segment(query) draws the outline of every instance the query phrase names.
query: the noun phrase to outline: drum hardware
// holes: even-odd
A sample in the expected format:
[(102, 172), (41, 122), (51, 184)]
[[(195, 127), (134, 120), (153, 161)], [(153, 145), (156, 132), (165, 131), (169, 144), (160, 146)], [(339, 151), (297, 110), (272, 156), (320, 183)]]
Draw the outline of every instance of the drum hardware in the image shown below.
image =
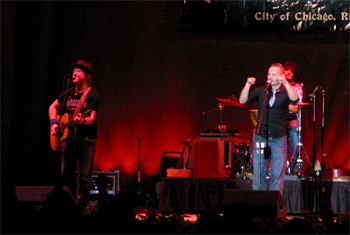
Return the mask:
[(229, 105), (241, 107), (245, 107), (248, 105), (242, 104), (240, 103), (238, 99), (233, 96), (232, 97), (224, 98), (216, 98), (216, 100), (226, 105)]
[(216, 100), (220, 102), (216, 108), (212, 109), (202, 113), (202, 115), (206, 115), (206, 114), (210, 113), (219, 109), (220, 111), (220, 122), (218, 127), (220, 134), (220, 138), (222, 134), (225, 131), (227, 126), (222, 124), (223, 114), (223, 108), (227, 106), (233, 106), (242, 107), (246, 107), (246, 105), (239, 102), (238, 99), (233, 96), (230, 97), (226, 98), (216, 98)]
[(232, 97), (224, 98), (216, 98), (216, 100), (220, 102), (218, 107), (215, 108), (202, 113), (204, 115), (205, 115), (211, 112), (218, 110), (218, 108), (221, 112), (223, 108), (227, 106), (233, 106), (242, 107), (246, 107), (247, 105), (239, 103), (238, 99), (233, 96)]
[(298, 102), (297, 105), (302, 106), (307, 106), (312, 105), (312, 103), (300, 102)]
[(233, 173), (232, 171), (232, 167), (231, 164), (226, 164), (224, 167), (224, 178), (231, 178)]
[(250, 159), (251, 155), (249, 153), (249, 144), (248, 146), (242, 145), (244, 146), (236, 146), (232, 149), (237, 151), (231, 155), (233, 156), (231, 157), (235, 157), (235, 158), (230, 166), (231, 167), (232, 175), (233, 177), (243, 179), (247, 178), (248, 175), (252, 173), (252, 166), (250, 163)]
[(304, 106), (313, 105), (310, 103), (298, 102), (297, 104), (299, 107), (299, 112), (297, 113), (298, 127), (297, 131), (298, 133), (298, 143), (292, 154), (291, 161), (291, 168), (290, 173), (296, 169), (295, 172), (298, 178), (302, 178), (303, 176), (303, 161), (301, 158), (301, 148), (303, 149), (305, 156), (309, 164), (311, 165), (307, 154), (303, 144), (302, 145), (301, 138), (301, 134), (302, 126), (301, 128), (302, 114), (302, 106)]

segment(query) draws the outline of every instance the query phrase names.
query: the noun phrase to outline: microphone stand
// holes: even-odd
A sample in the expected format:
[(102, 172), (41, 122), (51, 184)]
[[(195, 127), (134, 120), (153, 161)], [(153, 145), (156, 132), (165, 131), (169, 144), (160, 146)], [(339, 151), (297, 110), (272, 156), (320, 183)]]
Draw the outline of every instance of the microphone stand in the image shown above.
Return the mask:
[[(64, 146), (61, 146), (61, 138), (63, 134), (62, 132), (61, 134), (60, 125), (58, 128), (57, 135), (57, 139), (58, 149), (61, 155), (61, 175), (63, 175), (64, 165)], [(66, 102), (67, 98), (67, 91), (68, 91), (71, 79), (72, 78), (68, 75), (66, 74), (64, 75), (63, 84), (67, 79), (67, 82), (65, 90), (65, 94), (63, 102), (63, 106)], [(63, 113), (63, 108), (61, 108), (59, 112), (59, 116), (62, 117)]]
[(322, 121), (321, 134), (322, 132), (321, 137), (321, 173), (324, 168), (324, 118), (325, 120), (324, 116), (325, 102), (325, 89), (321, 88), (322, 100)]
[(141, 181), (141, 142), (144, 137), (144, 136), (140, 138), (138, 135), (138, 183), (142, 182)]
[(264, 111), (266, 106), (267, 96), (268, 98), (270, 94), (271, 84), (267, 84), (267, 85), (265, 88), (265, 93), (264, 100), (262, 106), (261, 112), (260, 113), (259, 122), (257, 128), (256, 133), (258, 136), (258, 157), (259, 175), (259, 179), (258, 177), (259, 182), (258, 186), (258, 190), (261, 190), (261, 180), (262, 176), (261, 161), (261, 151), (262, 153), (261, 147), (262, 149), (261, 142), (261, 127), (262, 119), (264, 115)]
[(137, 186), (137, 194), (142, 194), (141, 185), (141, 142), (144, 138), (144, 135), (143, 137), (139, 137), (138, 135), (137, 139), (138, 137), (138, 166), (137, 183), (138, 183)]
[[(188, 161), (189, 161), (190, 153), (192, 147), (189, 143), (190, 141), (190, 137), (187, 142), (183, 141), (180, 142), (183, 144), (184, 144), (181, 154), (182, 160), (182, 169), (187, 169)], [(184, 153), (185, 151), (187, 146), (188, 146), (188, 150), (187, 159), (185, 159)]]
[(223, 106), (224, 108), (223, 103), (219, 103), (220, 117), (219, 131), (220, 135), (219, 138), (223, 137), (222, 136), (223, 130)]
[[(313, 102), (313, 160), (312, 162), (313, 166), (313, 171), (316, 171), (315, 170), (315, 166), (316, 154), (316, 96), (317, 86), (314, 91), (311, 95), (309, 95)], [(316, 177), (318, 173), (314, 172), (315, 174)]]
[(313, 136), (313, 169), (314, 169), (316, 162), (316, 110), (315, 112), (316, 106), (316, 100), (314, 95), (313, 104), (313, 127), (314, 131)]

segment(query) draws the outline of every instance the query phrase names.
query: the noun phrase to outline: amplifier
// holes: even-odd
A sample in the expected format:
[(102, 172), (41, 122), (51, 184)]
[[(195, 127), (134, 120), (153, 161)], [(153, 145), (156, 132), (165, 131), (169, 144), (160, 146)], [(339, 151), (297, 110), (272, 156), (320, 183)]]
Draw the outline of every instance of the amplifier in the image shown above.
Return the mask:
[(99, 189), (97, 184), (96, 183), (97, 178), (100, 176), (104, 176), (108, 179), (107, 188), (107, 193), (111, 195), (115, 195), (120, 191), (119, 178), (119, 171), (116, 171), (112, 172), (93, 172), (92, 177), (92, 182), (91, 187), (90, 194), (97, 194), (99, 193)]
[(231, 159), (231, 155), (232, 151), (230, 142), (219, 139), (213, 139), (201, 138), (198, 140), (194, 140), (193, 178), (224, 178), (224, 163), (226, 162), (226, 158), (229, 162)]
[[(96, 185), (96, 181), (99, 176), (103, 176), (106, 177), (107, 181), (107, 185), (106, 187), (108, 195), (114, 196), (115, 195), (120, 191), (120, 174), (118, 170), (111, 172), (93, 172), (92, 175), (92, 179), (90, 193), (90, 198), (92, 198), (97, 197), (95, 196), (99, 194), (99, 189), (97, 183)], [(78, 193), (79, 185), (79, 174), (77, 177), (77, 191)]]

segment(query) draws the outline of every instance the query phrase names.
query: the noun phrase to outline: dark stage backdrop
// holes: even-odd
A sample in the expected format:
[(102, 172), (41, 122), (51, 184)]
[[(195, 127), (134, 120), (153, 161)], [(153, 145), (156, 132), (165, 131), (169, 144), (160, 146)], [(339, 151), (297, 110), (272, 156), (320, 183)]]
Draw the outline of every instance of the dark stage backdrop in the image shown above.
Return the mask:
[[(162, 2), (126, 1), (87, 2), (79, 1), (66, 2), (52, 1), (34, 2), (1, 2), (1, 68), (2, 171), (6, 178), (11, 177), (16, 185), (52, 184), (60, 171), (60, 156), (50, 149), (48, 107), (64, 88), (64, 74), (71, 72), (67, 69), (71, 63), (81, 58), (91, 61), (95, 65), (96, 75), (93, 85), (99, 90), (102, 100), (98, 118), (99, 133), (94, 167), (108, 172), (110, 168), (118, 168), (132, 182), (136, 182), (138, 166), (138, 138), (144, 137), (140, 147), (142, 179), (158, 172), (162, 154), (166, 151), (181, 151), (183, 147), (182, 141), (193, 140), (202, 129), (217, 129), (221, 114), (217, 111), (205, 115), (201, 113), (219, 107), (215, 98), (233, 95), (238, 97), (247, 77), (256, 76), (258, 85), (264, 84), (268, 67), (273, 62), (294, 61), (299, 67), (298, 80), (304, 83), (305, 93), (304, 102), (311, 102), (307, 95), (318, 85), (325, 88), (324, 163), (327, 168), (350, 168), (349, 157), (349, 32), (289, 32), (279, 33), (249, 32), (213, 33), (180, 31), (181, 1)], [(238, 130), (244, 135), (250, 136), (253, 129), (248, 110), (257, 108), (253, 105), (245, 108), (232, 106), (225, 107), (223, 111), (223, 122), (229, 130)], [(303, 108), (303, 141), (309, 160), (313, 161), (313, 106)], [(318, 92), (316, 106), (316, 159), (321, 159), (322, 133), (321, 116), (322, 96)], [(311, 168), (304, 155), (305, 172), (310, 172)]]

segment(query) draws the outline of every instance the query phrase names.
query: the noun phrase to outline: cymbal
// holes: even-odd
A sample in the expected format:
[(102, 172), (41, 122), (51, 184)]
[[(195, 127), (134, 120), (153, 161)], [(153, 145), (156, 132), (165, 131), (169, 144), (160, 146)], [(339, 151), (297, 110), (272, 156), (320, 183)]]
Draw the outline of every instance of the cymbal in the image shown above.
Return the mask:
[(298, 102), (296, 105), (304, 106), (311, 105), (312, 105), (312, 103)]
[(241, 107), (245, 107), (248, 105), (242, 104), (237, 100), (239, 99), (225, 98), (216, 98), (216, 100), (225, 104), (230, 105)]

